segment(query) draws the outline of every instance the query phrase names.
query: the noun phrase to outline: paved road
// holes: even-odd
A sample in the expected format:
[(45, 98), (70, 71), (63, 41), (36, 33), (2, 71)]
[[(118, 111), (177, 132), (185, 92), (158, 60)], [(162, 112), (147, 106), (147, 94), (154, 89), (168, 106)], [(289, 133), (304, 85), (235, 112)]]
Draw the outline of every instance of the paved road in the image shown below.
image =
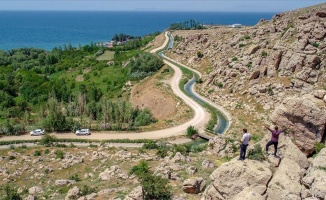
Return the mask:
[[(125, 132), (119, 133), (107, 131), (98, 132), (94, 132), (89, 136), (77, 136), (72, 133), (60, 134), (56, 134), (56, 138), (84, 138), (97, 140), (122, 139), (155, 139), (168, 138), (168, 137), (184, 135), (186, 130), (189, 126), (193, 126), (200, 131), (202, 131), (204, 126), (208, 122), (210, 118), (210, 114), (202, 107), (196, 102), (192, 99), (183, 93), (179, 88), (179, 83), (182, 77), (182, 73), (180, 69), (172, 63), (164, 59), (164, 63), (170, 66), (174, 69), (175, 73), (170, 82), (171, 87), (175, 95), (179, 97), (189, 106), (194, 110), (194, 117), (190, 120), (180, 125), (173, 127), (165, 129), (153, 131), (137, 133), (133, 132)], [(35, 136), (23, 135), (21, 136), (12, 136), (0, 138), (0, 141), (19, 140), (26, 140), (37, 139), (42, 136)], [(158, 48), (152, 50), (151, 53), (161, 50), (165, 48), (169, 40), (168, 34), (166, 31), (165, 35), (166, 39), (162, 46)]]

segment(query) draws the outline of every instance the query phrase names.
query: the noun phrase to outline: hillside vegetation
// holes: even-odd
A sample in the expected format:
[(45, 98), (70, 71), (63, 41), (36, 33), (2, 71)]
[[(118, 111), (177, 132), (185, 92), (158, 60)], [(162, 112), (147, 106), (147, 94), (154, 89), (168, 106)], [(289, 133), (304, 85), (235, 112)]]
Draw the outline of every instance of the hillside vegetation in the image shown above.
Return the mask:
[(141, 110), (134, 108), (128, 103), (129, 93), (125, 86), (128, 80), (139, 80), (153, 73), (163, 66), (163, 62), (158, 57), (143, 52), (142, 48), (157, 35), (155, 34), (128, 41), (122, 45), (107, 50), (114, 52), (114, 59), (108, 62), (97, 60), (98, 56), (104, 53), (105, 49), (94, 44), (76, 48), (69, 45), (62, 47), (55, 48), (51, 51), (29, 48), (15, 49), (8, 51), (0, 51), (0, 123), (0, 134), (17, 134), (24, 131), (30, 127), (43, 127), (50, 131), (73, 130), (80, 127), (86, 127), (98, 129), (129, 129), (148, 124), (155, 121), (148, 110)]

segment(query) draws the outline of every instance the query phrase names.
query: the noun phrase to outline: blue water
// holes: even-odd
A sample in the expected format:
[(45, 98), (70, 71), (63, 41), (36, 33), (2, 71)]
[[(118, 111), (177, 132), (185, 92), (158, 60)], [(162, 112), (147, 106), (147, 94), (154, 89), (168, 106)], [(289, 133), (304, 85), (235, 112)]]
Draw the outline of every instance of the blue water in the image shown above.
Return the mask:
[(75, 11), (0, 11), (0, 49), (6, 50), (23, 47), (32, 47), (50, 50), (55, 47), (62, 46), (66, 44), (70, 44), (74, 46), (89, 44), (92, 42), (97, 42), (110, 41), (113, 35), (121, 33), (137, 36), (141, 36), (158, 31), (162, 32), (165, 29), (172, 23), (181, 22), (192, 19), (204, 24), (220, 24), (227, 25), (237, 23), (245, 25), (254, 25), (262, 18), (269, 19), (276, 13), (232, 13), (210, 12), (115, 12), (109, 11), (105, 12)]

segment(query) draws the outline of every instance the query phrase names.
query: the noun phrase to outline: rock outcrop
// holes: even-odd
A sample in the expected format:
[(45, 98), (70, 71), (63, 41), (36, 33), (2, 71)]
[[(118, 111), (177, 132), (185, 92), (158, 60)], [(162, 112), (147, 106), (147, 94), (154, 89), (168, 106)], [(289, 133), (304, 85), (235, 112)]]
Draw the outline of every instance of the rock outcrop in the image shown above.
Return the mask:
[(186, 179), (183, 183), (183, 185), (182, 190), (187, 193), (197, 194), (201, 192), (205, 189), (206, 185), (206, 184), (205, 180), (201, 177), (198, 177), (194, 178)]
[(309, 94), (302, 97), (296, 98), (289, 98), (285, 99), (281, 105), (277, 107), (273, 113), (271, 118), (274, 123), (280, 126), (287, 127), (289, 132), (295, 143), (300, 149), (303, 152), (307, 155), (310, 155), (314, 150), (315, 144), (320, 142), (324, 136), (325, 132), (326, 118), (326, 112), (325, 103), (323, 100), (324, 96), (321, 95), (320, 98), (317, 98), (313, 95)]
[(210, 200), (217, 199), (230, 199), (234, 197), (248, 187), (252, 188), (251, 190), (263, 196), (267, 188), (267, 184), (272, 176), (272, 171), (268, 168), (269, 164), (266, 162), (262, 162), (251, 160), (246, 160), (242, 162), (235, 159), (231, 161), (223, 164), (214, 171), (210, 176), (212, 183), (206, 190), (204, 194), (204, 199)]

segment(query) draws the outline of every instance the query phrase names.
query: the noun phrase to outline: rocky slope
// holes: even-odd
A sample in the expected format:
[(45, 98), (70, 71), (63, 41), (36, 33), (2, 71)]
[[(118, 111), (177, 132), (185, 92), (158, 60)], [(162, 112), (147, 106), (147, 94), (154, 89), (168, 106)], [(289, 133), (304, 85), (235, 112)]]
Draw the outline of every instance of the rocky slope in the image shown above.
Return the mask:
[[(256, 25), (252, 27), (232, 28), (221, 26), (209, 27), (205, 30), (173, 31), (176, 41), (176, 46), (167, 54), (175, 59), (200, 71), (204, 74), (203, 78), (204, 84), (200, 85), (198, 89), (203, 95), (207, 96), (212, 100), (230, 110), (237, 119), (235, 125), (240, 127), (232, 132), (237, 133), (242, 127), (250, 124), (266, 122), (271, 112), (287, 97), (299, 97), (312, 91), (326, 88), (324, 81), (326, 77), (325, 69), (326, 59), (326, 3), (312, 7), (278, 14), (268, 21), (263, 19)], [(252, 116), (248, 122), (247, 115)], [(251, 131), (258, 132), (259, 128)]]

